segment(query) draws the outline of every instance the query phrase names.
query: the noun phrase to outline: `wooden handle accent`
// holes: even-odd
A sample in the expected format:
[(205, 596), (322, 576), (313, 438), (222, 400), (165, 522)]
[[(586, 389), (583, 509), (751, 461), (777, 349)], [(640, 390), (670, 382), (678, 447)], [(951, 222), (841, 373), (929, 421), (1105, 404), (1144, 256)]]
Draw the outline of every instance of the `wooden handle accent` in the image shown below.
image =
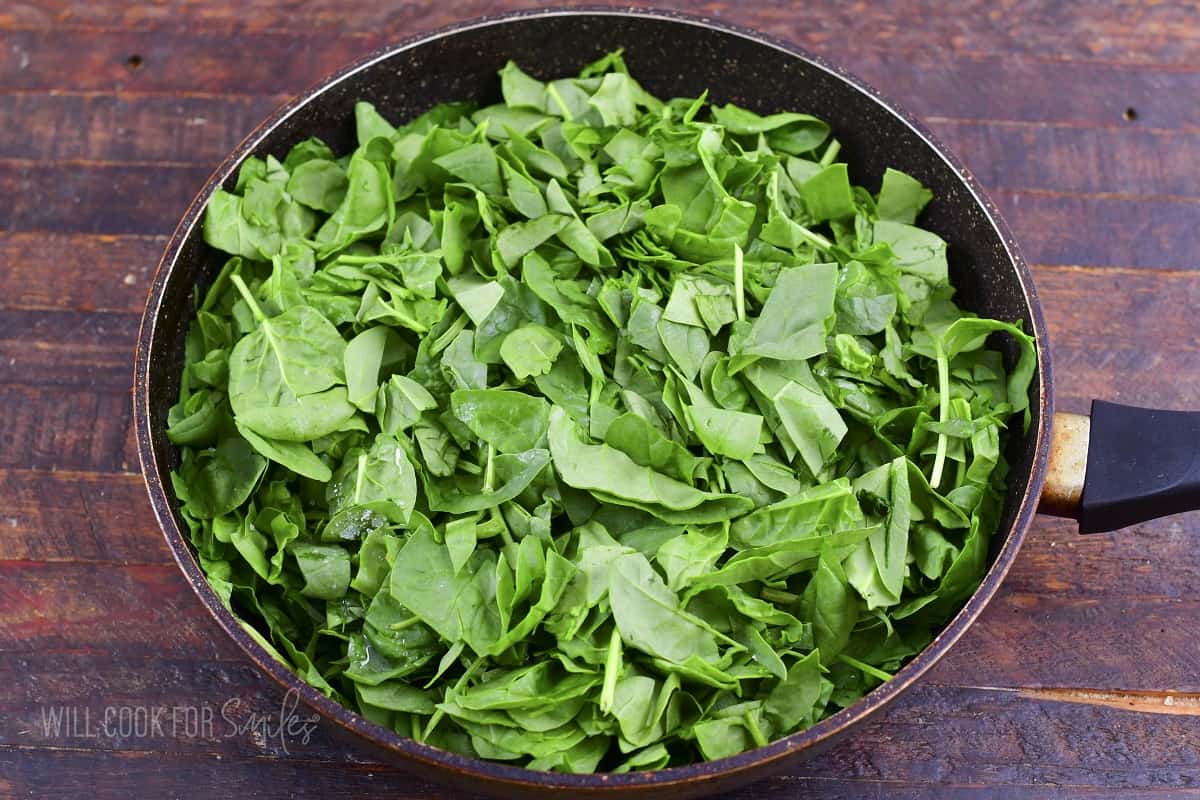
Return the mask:
[(1091, 423), (1090, 416), (1071, 413), (1056, 413), (1054, 417), (1052, 442), (1047, 476), (1040, 500), (1038, 512), (1060, 517), (1078, 518), (1081, 504), (1086, 473)]

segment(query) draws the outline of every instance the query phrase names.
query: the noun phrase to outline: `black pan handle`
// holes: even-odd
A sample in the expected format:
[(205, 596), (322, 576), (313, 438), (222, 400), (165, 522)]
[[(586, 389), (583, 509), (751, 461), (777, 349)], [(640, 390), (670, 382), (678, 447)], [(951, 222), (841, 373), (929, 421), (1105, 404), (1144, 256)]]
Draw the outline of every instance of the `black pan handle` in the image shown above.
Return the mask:
[(1039, 512), (1078, 519), (1081, 534), (1112, 531), (1142, 521), (1200, 508), (1200, 413), (1141, 408), (1094, 400), (1089, 417), (1075, 414), (1056, 414), (1050, 464), (1039, 508)]

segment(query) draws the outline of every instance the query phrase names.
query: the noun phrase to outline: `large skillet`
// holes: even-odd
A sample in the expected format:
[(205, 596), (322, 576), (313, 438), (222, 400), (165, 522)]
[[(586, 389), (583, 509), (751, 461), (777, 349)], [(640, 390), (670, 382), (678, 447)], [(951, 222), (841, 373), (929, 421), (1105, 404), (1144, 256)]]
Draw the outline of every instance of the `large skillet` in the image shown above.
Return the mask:
[[(151, 501), (170, 548), (197, 595), (223, 628), (267, 674), (333, 721), (360, 737), (365, 748), (384, 758), (401, 759), (419, 774), (464, 788), (502, 794), (573, 795), (583, 793), (685, 797), (731, 788), (781, 769), (788, 759), (821, 751), (907, 688), (948, 651), (995, 593), (1018, 552), (1041, 498), (1044, 510), (1081, 517), (1081, 530), (1108, 530), (1146, 517), (1190, 508), (1196, 492), (1189, 479), (1200, 433), (1187, 417), (1095, 403), (1089, 438), (1087, 417), (1059, 418), (1059, 441), (1051, 446), (1052, 380), (1045, 323), (1030, 272), (996, 210), (967, 171), (927, 131), (889, 101), (840, 70), (792, 46), (739, 29), (667, 13), (608, 11), (522, 13), (464, 24), (384, 49), (345, 69), (275, 112), (228, 156), (194, 200), (165, 251), (153, 283), (138, 342), (134, 392), (139, 454)], [(656, 96), (694, 96), (707, 87), (716, 102), (732, 102), (763, 112), (800, 109), (831, 123), (856, 182), (877, 188), (885, 167), (901, 168), (931, 188), (935, 198), (921, 222), (949, 242), (951, 274), (960, 304), (985, 316), (1022, 322), (1038, 343), (1038, 371), (1031, 387), (1032, 423), (1024, 437), (1015, 429), (1008, 454), (1012, 469), (1004, 513), (982, 585), (934, 641), (886, 683), (855, 704), (807, 730), (734, 757), (685, 767), (623, 775), (566, 775), (537, 772), (453, 755), (406, 739), (351, 712), (312, 689), (254, 642), (211, 590), (182, 531), (168, 474), (178, 456), (165, 434), (167, 411), (176, 398), (193, 287), (210, 282), (224, 258), (203, 243), (199, 224), (206, 201), (217, 187), (231, 188), (241, 161), (251, 155), (282, 155), (299, 140), (316, 134), (341, 152), (353, 147), (353, 102), (368, 99), (393, 121), (409, 118), (440, 102), (472, 98), (489, 102), (499, 99), (496, 71), (511, 57), (544, 78), (567, 74), (620, 45), (634, 75)], [(1158, 471), (1137, 470), (1138, 457), (1153, 452)], [(1137, 431), (1157, 431), (1159, 452), (1150, 450)], [(1178, 462), (1171, 461), (1170, 444), (1188, 443)]]

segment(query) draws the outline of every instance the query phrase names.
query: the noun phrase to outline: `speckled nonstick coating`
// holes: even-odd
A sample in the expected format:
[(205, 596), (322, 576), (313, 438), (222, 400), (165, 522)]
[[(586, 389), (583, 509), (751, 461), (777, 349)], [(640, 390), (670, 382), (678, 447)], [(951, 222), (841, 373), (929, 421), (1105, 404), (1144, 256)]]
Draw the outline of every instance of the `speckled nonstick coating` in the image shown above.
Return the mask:
[[(423, 776), (460, 788), (510, 796), (566, 797), (596, 793), (626, 797), (689, 797), (728, 789), (778, 771), (793, 761), (822, 751), (912, 684), (950, 648), (992, 597), (1014, 559), (1036, 509), (1046, 467), (1052, 406), (1049, 350), (1040, 305), (1029, 271), (998, 214), (970, 175), (920, 124), (858, 80), (789, 44), (712, 21), (663, 12), (601, 9), (526, 12), (468, 22), (386, 48), (347, 68), (275, 112), (229, 155), (193, 201), (166, 249), (153, 282), (139, 335), (134, 384), (134, 403), (139, 454), (152, 505), (174, 557), (204, 605), (226, 631), (265, 672), (329, 719), (360, 737), (364, 754), (403, 764)], [(353, 102), (367, 99), (394, 122), (409, 118), (444, 100), (499, 100), (498, 70), (510, 57), (541, 78), (567, 75), (616, 46), (623, 48), (632, 74), (657, 96), (694, 96), (707, 87), (714, 102), (734, 102), (762, 113), (799, 109), (831, 123), (854, 181), (876, 189), (885, 166), (900, 168), (933, 189), (934, 197), (921, 222), (948, 241), (952, 277), (960, 304), (985, 316), (1022, 321), (1038, 340), (1039, 370), (1030, 391), (1034, 423), (1023, 437), (1017, 427), (1008, 454), (1012, 468), (1004, 516), (992, 546), (991, 565), (979, 589), (937, 638), (889, 681), (857, 703), (805, 731), (731, 758), (665, 770), (619, 775), (569, 775), (538, 772), (459, 756), (419, 744), (365, 720), (313, 690), (252, 640), (211, 590), (182, 531), (168, 473), (178, 459), (165, 434), (167, 411), (177, 398), (185, 329), (192, 312), (192, 289), (206, 286), (226, 257), (203, 244), (199, 225), (206, 200), (217, 187), (232, 187), (239, 164), (249, 155), (284, 155), (294, 143), (315, 134), (341, 153), (353, 148)]]

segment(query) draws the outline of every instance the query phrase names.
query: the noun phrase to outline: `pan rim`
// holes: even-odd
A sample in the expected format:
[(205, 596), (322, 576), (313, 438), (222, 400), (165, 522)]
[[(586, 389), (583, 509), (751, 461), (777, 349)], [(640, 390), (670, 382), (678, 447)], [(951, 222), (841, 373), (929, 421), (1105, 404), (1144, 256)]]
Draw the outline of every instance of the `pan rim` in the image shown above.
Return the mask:
[[(908, 689), (945, 654), (978, 617), (1009, 571), (1033, 518), (1045, 477), (1053, 413), (1052, 375), (1046, 325), (1032, 275), (1001, 215), (968, 170), (911, 114), (853, 75), (796, 45), (727, 22), (672, 11), (614, 7), (524, 10), (472, 19), (381, 47), (320, 81), (275, 110), (236, 146), (215, 170), (189, 206), (168, 243), (155, 272), (139, 332), (133, 386), (135, 429), (141, 470), (155, 516), (175, 560), (204, 606), (224, 630), (263, 672), (326, 717), (376, 746), (435, 770), (445, 770), (495, 788), (581, 791), (612, 789), (659, 788), (731, 778), (750, 771), (761, 772), (826, 741), (867, 718)], [(854, 704), (809, 728), (735, 756), (679, 767), (624, 774), (576, 774), (543, 772), (467, 757), (417, 742), (371, 722), (317, 691), (276, 659), (244, 630), (238, 618), (226, 609), (204, 575), (172, 511), (155, 451), (148, 392), (152, 351), (164, 346), (155, 336), (165, 290), (186, 240), (200, 221), (209, 198), (278, 125), (344, 81), (403, 52), (454, 35), (482, 28), (561, 16), (612, 16), (641, 18), (694, 26), (742, 38), (804, 61), (843, 82), (882, 107), (921, 139), (956, 175), (995, 231), (1018, 277), (1033, 324), (1039, 380), (1038, 408), (1034, 456), (1030, 474), (1007, 536), (975, 592), (932, 641), (889, 680)]]

